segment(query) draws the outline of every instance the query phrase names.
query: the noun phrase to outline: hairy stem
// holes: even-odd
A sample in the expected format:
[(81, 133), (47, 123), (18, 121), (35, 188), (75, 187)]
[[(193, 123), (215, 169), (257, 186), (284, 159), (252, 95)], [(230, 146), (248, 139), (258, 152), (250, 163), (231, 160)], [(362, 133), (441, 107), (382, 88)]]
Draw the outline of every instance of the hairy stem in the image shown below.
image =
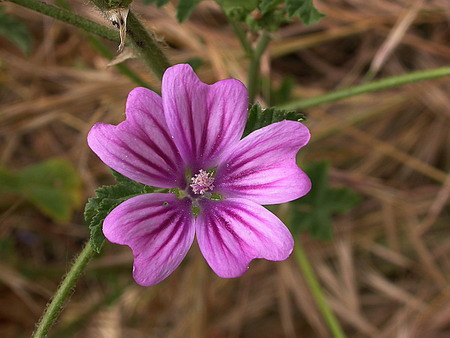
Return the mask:
[(423, 81), (446, 76), (450, 76), (450, 67), (444, 67), (435, 69), (419, 71), (397, 76), (387, 78), (347, 88), (328, 93), (327, 94), (310, 98), (296, 100), (281, 106), (278, 108), (285, 109), (306, 109), (341, 100), (351, 97), (367, 93), (374, 92), (415, 82)]
[(339, 323), (331, 309), (328, 304), (312, 267), (299, 241), (296, 241), (294, 252), (298, 263), (300, 268), (313, 296), (320, 311), (325, 321), (328, 326), (331, 333), (333, 337), (338, 338), (344, 338), (345, 335)]
[(166, 69), (171, 66), (170, 62), (160, 48), (157, 43), (131, 11), (128, 15), (128, 20), (127, 31), (132, 40), (133, 44), (140, 53), (142, 57), (148, 66), (159, 79), (162, 79), (162, 76)]
[(248, 83), (249, 103), (253, 104), (256, 96), (259, 90), (260, 74), (260, 64), (261, 58), (267, 47), (270, 41), (270, 36), (268, 32), (264, 32), (259, 41), (254, 51), (251, 56), (251, 60), (248, 73)]
[(94, 252), (89, 241), (76, 259), (74, 263), (69, 271), (62, 281), (53, 298), (42, 316), (32, 337), (35, 338), (39, 338), (46, 337), (49, 329), (57, 318), (63, 305), (71, 295), (73, 289), (77, 281), (87, 264), (93, 256)]
[[(166, 68), (170, 66), (168, 59), (163, 53), (156, 42), (133, 13), (129, 12), (128, 17), (127, 32), (132, 44), (139, 52), (143, 59), (154, 74), (160, 79)], [(113, 41), (120, 42), (120, 38), (118, 32), (77, 15), (66, 9), (61, 8), (43, 3), (37, 0), (6, 0), (54, 18), (63, 22), (73, 25), (82, 29), (87, 32), (100, 36)], [(106, 0), (91, 0), (97, 7), (104, 11), (109, 9)]]
[[(163, 74), (168, 67), (170, 67), (170, 63), (158, 45), (158, 44), (132, 12), (130, 10), (127, 20), (127, 39), (129, 39), (147, 65), (159, 80), (161, 79)], [(111, 9), (106, 0), (89, 0), (102, 11), (106, 11)]]
[[(109, 60), (112, 60), (114, 57), (114, 55), (106, 45), (92, 34), (91, 33), (83, 32), (93, 48), (98, 52), (104, 57)], [(150, 85), (145, 82), (142, 78), (126, 65), (124, 63), (120, 63), (115, 65), (116, 68), (125, 76), (126, 76), (136, 84), (136, 85), (145, 87), (151, 89)], [(66, 0), (55, 0), (56, 4), (61, 7), (67, 10), (72, 12), (72, 8)]]
[(246, 53), (248, 57), (252, 57), (254, 52), (252, 47), (250, 43), (249, 43), (241, 26), (240, 23), (237, 22), (229, 18), (229, 22), (239, 41), (242, 47)]
[(66, 23), (70, 24), (82, 29), (87, 32), (92, 33), (113, 41), (120, 42), (119, 34), (117, 31), (113, 30), (77, 15), (66, 9), (43, 3), (37, 0), (5, 0), (14, 3), (26, 8), (30, 9)]

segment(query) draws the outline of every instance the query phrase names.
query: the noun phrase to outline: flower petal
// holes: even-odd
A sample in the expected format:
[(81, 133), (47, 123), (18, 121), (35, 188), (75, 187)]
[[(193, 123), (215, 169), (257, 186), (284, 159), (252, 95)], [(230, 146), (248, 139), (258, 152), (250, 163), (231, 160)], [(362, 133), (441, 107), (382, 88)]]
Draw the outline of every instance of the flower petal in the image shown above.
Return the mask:
[(308, 177), (296, 164), (296, 152), (307, 143), (310, 137), (309, 131), (303, 124), (292, 121), (282, 121), (257, 130), (241, 140), (233, 150), (222, 161), (217, 170), (215, 182), (215, 192), (219, 193), (226, 197), (239, 197), (246, 198), (263, 205), (284, 203), (298, 198), (308, 193), (311, 187), (311, 183)]
[(201, 205), (202, 209), (196, 220), (196, 230), (198, 243), (201, 251), (210, 266), (219, 277), (230, 278), (241, 276), (248, 268), (250, 261), (256, 258), (264, 258), (269, 260), (278, 261), (286, 259), (293, 250), (294, 241), (288, 229), (275, 215), (260, 205), (245, 199), (233, 198), (220, 201), (202, 200)]
[(128, 96), (126, 107), (127, 119), (117, 126), (99, 123), (93, 126), (88, 136), (88, 143), (90, 147), (105, 164), (131, 179), (141, 183), (162, 188), (170, 188), (183, 183), (184, 169), (180, 155), (169, 133), (162, 108), (162, 100), (157, 94), (145, 88), (135, 88)]
[(144, 286), (150, 286), (160, 282), (171, 274), (178, 266), (186, 255), (193, 241), (195, 232), (194, 221), (191, 211), (191, 203), (188, 199), (180, 200), (173, 194), (163, 194), (155, 193), (137, 196), (126, 201), (114, 209), (105, 219), (103, 225), (103, 232), (108, 240), (114, 243), (131, 246), (134, 256), (133, 276), (136, 282)]
[(248, 97), (247, 90), (241, 82), (231, 79), (218, 82), (212, 85), (202, 83), (188, 64), (180, 64), (170, 68), (165, 72), (162, 82), (162, 93), (164, 110), (168, 126), (186, 164), (195, 172), (201, 169), (206, 170), (216, 166), (221, 155), (230, 147), (236, 144), (242, 135), (247, 117)]

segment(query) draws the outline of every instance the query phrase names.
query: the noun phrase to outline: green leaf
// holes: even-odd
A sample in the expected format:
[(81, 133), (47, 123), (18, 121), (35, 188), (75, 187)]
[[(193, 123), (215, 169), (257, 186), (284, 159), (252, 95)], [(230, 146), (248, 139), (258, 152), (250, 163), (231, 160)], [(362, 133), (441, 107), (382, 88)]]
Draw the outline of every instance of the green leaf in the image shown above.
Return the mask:
[(252, 11), (257, 8), (259, 0), (216, 0), (223, 9), (224, 11), (227, 15), (236, 10), (241, 11), (248, 13)]
[(11, 16), (4, 12), (4, 8), (0, 6), (0, 35), (8, 39), (23, 51), (24, 53), (29, 54), (31, 50), (31, 45), (32, 41), (31, 36), (27, 27), (24, 23), (17, 19)]
[(96, 215), (97, 215), (101, 200), (101, 198), (95, 197), (91, 197), (93, 198), (89, 198), (84, 210), (84, 218), (87, 224), (90, 225)]
[(58, 159), (53, 159), (45, 162), (30, 166), (18, 173), (13, 173), (4, 168), (0, 169), (0, 193), (6, 193), (21, 196), (30, 202), (42, 212), (52, 218), (58, 221), (68, 221), (72, 213), (73, 209), (79, 205), (81, 201), (81, 181), (77, 172), (69, 162)]
[(294, 86), (295, 88), (295, 83), (293, 77), (288, 76), (290, 77), (285, 77), (278, 88), (275, 88), (271, 90), (270, 95), (271, 104), (275, 106), (283, 104), (290, 101), (292, 97), (292, 93)]
[(270, 12), (275, 10), (282, 1), (283, 0), (262, 0), (261, 2), (260, 0), (259, 6), (258, 6), (261, 12), (261, 15), (264, 15)]
[(177, 18), (180, 23), (183, 22), (189, 18), (192, 12), (196, 6), (201, 0), (180, 0), (178, 4), (177, 11)]
[(20, 192), (20, 184), (18, 176), (5, 168), (0, 168), (0, 194), (19, 194)]
[(107, 215), (117, 206), (128, 199), (139, 195), (145, 193), (144, 189), (136, 191), (135, 187), (131, 187), (120, 185), (114, 186), (102, 186), (96, 190), (96, 197), (90, 198), (85, 208), (84, 214), (86, 223), (89, 225), (90, 233), (90, 240), (93, 248), (98, 254), (105, 239), (102, 230), (103, 222)]
[(289, 17), (296, 15), (298, 15), (303, 22), (307, 25), (310, 25), (319, 21), (325, 16), (313, 6), (312, 0), (286, 0), (286, 5)]
[(132, 180), (125, 176), (112, 169), (111, 170), (114, 178), (118, 184), (128, 187), (130, 189), (134, 189), (137, 191), (143, 190), (145, 186), (145, 185), (142, 184)]
[(301, 114), (294, 111), (289, 111), (280, 109), (273, 107), (262, 109), (259, 104), (253, 104), (249, 109), (248, 118), (244, 133), (244, 137), (245, 136), (254, 131), (261, 128), (269, 125), (273, 123), (279, 122), (284, 120), (288, 120), (301, 122), (306, 120), (305, 116)]
[(312, 189), (306, 196), (292, 203), (293, 209), (293, 213), (292, 230), (295, 235), (300, 231), (308, 231), (312, 237), (324, 240), (331, 240), (333, 235), (332, 224), (332, 216), (336, 214), (340, 214), (350, 210), (360, 203), (361, 197), (348, 188), (333, 188), (329, 186), (329, 163), (325, 162), (319, 162), (310, 164), (306, 166), (305, 171), (312, 181)]
[(359, 195), (355, 194), (353, 191), (348, 188), (342, 188), (338, 189), (330, 189), (328, 192), (327, 200), (329, 200), (332, 205), (330, 209), (334, 212), (341, 214), (347, 212), (360, 203), (361, 199)]
[(96, 252), (100, 252), (101, 247), (105, 240), (102, 230), (103, 222), (107, 215), (116, 207), (123, 202), (133, 197), (148, 193), (159, 192), (170, 192), (166, 189), (160, 189), (144, 185), (127, 178), (116, 171), (112, 170), (113, 175), (119, 185), (106, 186), (102, 186), (95, 191), (96, 197), (90, 198), (85, 207), (84, 215), (86, 223), (89, 224), (91, 245)]
[(70, 163), (64, 160), (57, 159), (53, 159), (42, 163), (31, 166), (21, 171), (19, 175), (20, 187), (22, 195), (24, 196), (44, 213), (53, 218), (60, 221), (69, 221), (73, 208), (80, 205), (81, 199), (81, 181), (77, 172)]

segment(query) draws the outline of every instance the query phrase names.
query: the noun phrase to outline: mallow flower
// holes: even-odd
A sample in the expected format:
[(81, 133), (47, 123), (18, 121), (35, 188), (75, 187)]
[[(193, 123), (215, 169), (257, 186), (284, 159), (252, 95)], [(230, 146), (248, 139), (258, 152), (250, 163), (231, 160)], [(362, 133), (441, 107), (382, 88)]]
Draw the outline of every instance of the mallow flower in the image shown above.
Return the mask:
[(103, 233), (110, 242), (130, 246), (134, 255), (133, 277), (138, 284), (148, 286), (159, 283), (171, 274), (183, 260), (196, 237), (200, 249), (208, 264), (217, 275), (224, 278), (238, 277), (244, 273), (253, 259), (260, 258), (275, 261), (286, 260), (293, 250), (294, 240), (286, 226), (272, 213), (262, 206), (287, 202), (305, 195), (311, 188), (310, 180), (296, 164), (296, 152), (310, 140), (309, 130), (302, 124), (294, 121), (282, 121), (257, 130), (241, 139), (247, 119), (248, 95), (245, 86), (237, 80), (229, 79), (210, 85), (201, 82), (189, 65), (181, 64), (168, 68), (162, 79), (162, 97), (144, 87), (131, 90), (126, 103), (126, 120), (116, 126), (102, 123), (95, 124), (88, 135), (88, 145), (105, 164), (128, 178), (146, 185), (169, 189), (169, 193), (149, 193), (130, 198), (115, 208), (104, 220)]

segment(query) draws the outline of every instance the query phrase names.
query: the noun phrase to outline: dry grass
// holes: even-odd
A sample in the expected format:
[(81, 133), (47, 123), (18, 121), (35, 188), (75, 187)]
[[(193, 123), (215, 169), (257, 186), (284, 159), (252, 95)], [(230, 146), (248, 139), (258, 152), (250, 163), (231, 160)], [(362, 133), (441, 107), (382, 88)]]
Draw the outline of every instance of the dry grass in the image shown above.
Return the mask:
[[(333, 163), (332, 184), (350, 187), (364, 196), (364, 202), (349, 214), (334, 218), (335, 241), (323, 244), (303, 236), (302, 240), (326, 291), (327, 297), (349, 337), (450, 337), (450, 234), (449, 230), (450, 162), (450, 86), (447, 78), (398, 88), (308, 110), (313, 140), (304, 153), (304, 161), (328, 159)], [(143, 288), (134, 284), (131, 277), (132, 256), (127, 248), (107, 244), (100, 258), (92, 262), (52, 333), (56, 337), (328, 337), (328, 332), (293, 258), (283, 263), (256, 261), (244, 277), (232, 280), (221, 280), (210, 271), (196, 247), (192, 249), (184, 263), (169, 279), (154, 288)], [(122, 121), (125, 99), (133, 84), (112, 68), (106, 68), (107, 61), (94, 52), (80, 32), (73, 28), (16, 6), (6, 5), (8, 10), (26, 21), (34, 36), (33, 54), (27, 57), (1, 39), (0, 164), (15, 169), (56, 156), (68, 159), (77, 167), (84, 182), (85, 198), (91, 197), (97, 185), (112, 182), (108, 170), (89, 150), (85, 142), (87, 130), (97, 121), (116, 123)], [(375, 76), (381, 77), (450, 64), (449, 6), (446, 0), (397, 0), (393, 1), (321, 0), (317, 5), (328, 17), (318, 25), (307, 27), (295, 23), (285, 27), (278, 33), (263, 60), (263, 72), (277, 82), (287, 75), (293, 76), (297, 85), (294, 94), (307, 97), (361, 82)], [(69, 224), (56, 224), (20, 201), (0, 212), (0, 242), (5, 253), (0, 264), (0, 337), (18, 337), (28, 335), (61, 277), (88, 234), (79, 209)], [(160, 10), (135, 3), (135, 8), (155, 34), (167, 44), (166, 51), (174, 63), (194, 57), (205, 60), (199, 74), (207, 83), (232, 76), (245, 81), (247, 63), (236, 39), (213, 3), (204, 1), (189, 22), (179, 26), (172, 6)], [(77, 11), (101, 22), (103, 18), (88, 6), (72, 2)], [(140, 62), (127, 61), (147, 81), (156, 84)]]

